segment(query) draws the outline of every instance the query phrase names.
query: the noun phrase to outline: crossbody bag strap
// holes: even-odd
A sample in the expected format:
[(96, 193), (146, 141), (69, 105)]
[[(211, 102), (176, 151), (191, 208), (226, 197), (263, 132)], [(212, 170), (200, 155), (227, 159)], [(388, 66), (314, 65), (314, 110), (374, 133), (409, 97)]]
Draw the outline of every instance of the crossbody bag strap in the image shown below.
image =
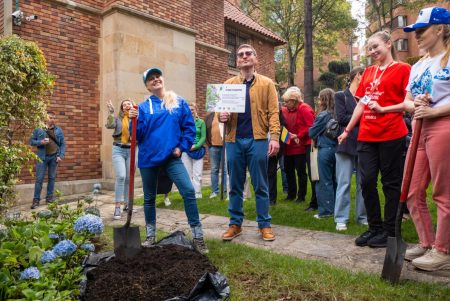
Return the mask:
[(46, 132), (49, 138), (55, 142), (58, 147), (60, 147), (60, 146), (55, 137), (52, 135), (50, 133), (47, 129)]

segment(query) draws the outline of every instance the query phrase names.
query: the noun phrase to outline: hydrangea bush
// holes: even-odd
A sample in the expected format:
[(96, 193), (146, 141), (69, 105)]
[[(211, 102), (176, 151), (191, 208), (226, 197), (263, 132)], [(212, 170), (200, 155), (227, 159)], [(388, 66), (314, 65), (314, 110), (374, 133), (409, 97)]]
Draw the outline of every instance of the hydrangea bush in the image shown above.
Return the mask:
[(91, 252), (95, 251), (95, 247), (90, 240), (102, 233), (104, 227), (101, 219), (97, 216), (84, 213), (84, 204), (80, 201), (75, 209), (70, 209), (68, 205), (61, 206), (56, 202), (47, 206), (50, 212), (38, 213), (33, 213), (33, 221), (16, 219), (0, 221), (2, 233), (0, 237), (0, 300), (76, 300), (79, 296), (80, 283), (83, 278), (82, 263), (85, 257)]

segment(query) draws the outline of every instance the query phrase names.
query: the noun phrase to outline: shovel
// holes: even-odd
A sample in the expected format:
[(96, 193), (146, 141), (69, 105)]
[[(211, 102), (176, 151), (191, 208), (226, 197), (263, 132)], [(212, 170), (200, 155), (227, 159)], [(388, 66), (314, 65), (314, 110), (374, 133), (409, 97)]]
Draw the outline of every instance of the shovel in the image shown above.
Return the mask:
[(135, 159), (137, 118), (132, 118), (132, 130), (130, 154), (129, 200), (128, 205), (127, 220), (124, 226), (114, 228), (113, 238), (114, 236), (114, 252), (117, 258), (124, 259), (128, 259), (133, 257), (139, 253), (141, 249), (141, 244), (139, 228), (138, 226), (130, 226), (131, 219), (133, 210), (134, 190)]
[(402, 218), (404, 210), (406, 206), (406, 202), (411, 182), (418, 146), (421, 133), (422, 123), (422, 119), (417, 119), (414, 128), (408, 163), (405, 171), (401, 194), (395, 224), (395, 237), (388, 237), (386, 253), (381, 277), (393, 284), (398, 283), (403, 265), (407, 245), (402, 238), (401, 231)]

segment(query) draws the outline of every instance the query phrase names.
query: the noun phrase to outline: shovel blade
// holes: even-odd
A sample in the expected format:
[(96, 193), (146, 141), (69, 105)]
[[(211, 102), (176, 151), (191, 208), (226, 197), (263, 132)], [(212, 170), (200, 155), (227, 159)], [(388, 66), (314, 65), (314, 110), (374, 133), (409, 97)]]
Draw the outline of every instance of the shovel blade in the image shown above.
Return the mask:
[(388, 237), (388, 239), (385, 258), (382, 273), (382, 278), (392, 283), (398, 283), (404, 262), (404, 259), (406, 251), (407, 245), (401, 237)]
[(141, 250), (141, 244), (139, 228), (138, 226), (125, 226), (114, 228), (113, 236), (114, 238), (114, 252), (117, 257), (123, 259), (128, 259), (133, 257), (138, 254)]

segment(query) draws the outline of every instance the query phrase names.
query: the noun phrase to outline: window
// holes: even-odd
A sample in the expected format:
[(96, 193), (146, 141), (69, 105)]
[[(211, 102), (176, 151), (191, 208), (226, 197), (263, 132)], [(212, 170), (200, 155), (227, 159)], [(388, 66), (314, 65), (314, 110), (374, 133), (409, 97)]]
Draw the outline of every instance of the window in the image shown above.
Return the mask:
[(395, 47), (397, 51), (407, 51), (408, 49), (408, 40), (406, 39), (399, 39), (394, 42), (395, 43)]
[(244, 35), (234, 28), (228, 27), (226, 27), (226, 47), (230, 52), (228, 60), (228, 66), (231, 67), (235, 68), (236, 66), (236, 52), (239, 45), (248, 43), (248, 38), (244, 36)]
[(406, 26), (407, 26), (407, 16), (397, 16), (394, 20), (394, 28), (402, 28)]

